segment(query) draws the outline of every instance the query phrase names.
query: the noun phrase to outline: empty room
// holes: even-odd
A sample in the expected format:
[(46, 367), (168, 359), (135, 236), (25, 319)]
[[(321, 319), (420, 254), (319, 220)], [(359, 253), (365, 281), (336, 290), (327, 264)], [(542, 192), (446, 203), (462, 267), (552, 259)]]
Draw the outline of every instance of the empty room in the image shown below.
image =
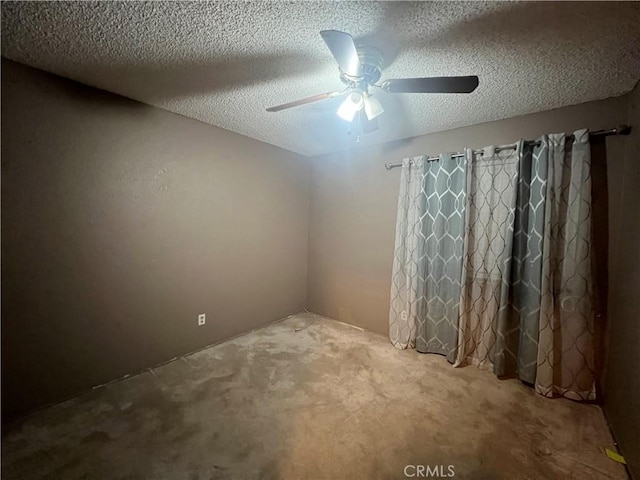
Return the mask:
[(187, 480), (560, 479), (640, 480), (640, 2), (111, 1), (1, 2), (1, 479)]

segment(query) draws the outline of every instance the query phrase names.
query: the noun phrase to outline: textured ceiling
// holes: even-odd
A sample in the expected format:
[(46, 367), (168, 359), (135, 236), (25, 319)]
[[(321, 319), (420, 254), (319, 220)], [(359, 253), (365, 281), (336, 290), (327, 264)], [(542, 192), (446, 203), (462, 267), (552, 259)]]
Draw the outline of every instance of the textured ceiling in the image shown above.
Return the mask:
[(382, 78), (425, 76), (479, 75), (480, 87), (470, 95), (378, 94), (386, 110), (377, 132), (361, 137), (361, 144), (379, 143), (623, 94), (631, 90), (640, 76), (640, 2), (505, 3), (501, 2), (253, 2), (95, 2), (2, 2), (2, 56), (267, 142), (302, 154), (315, 155), (342, 150), (354, 144), (357, 135), (349, 133), (350, 126), (335, 114), (340, 98), (276, 113), (266, 113), (265, 107), (341, 88), (336, 65), (318, 32), (326, 28), (351, 32), (360, 42), (380, 47), (388, 61)]

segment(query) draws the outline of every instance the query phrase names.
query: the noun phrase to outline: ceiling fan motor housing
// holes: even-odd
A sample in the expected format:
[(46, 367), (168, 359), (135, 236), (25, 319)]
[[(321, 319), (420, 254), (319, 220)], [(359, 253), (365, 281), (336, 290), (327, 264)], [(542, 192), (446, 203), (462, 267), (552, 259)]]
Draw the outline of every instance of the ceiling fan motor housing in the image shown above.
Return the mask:
[(365, 87), (374, 84), (379, 80), (381, 76), (383, 63), (384, 59), (382, 53), (377, 49), (373, 47), (362, 45), (358, 45), (357, 50), (358, 56), (361, 64), (362, 72), (362, 77), (352, 77), (341, 71), (341, 80), (347, 85), (359, 87)]

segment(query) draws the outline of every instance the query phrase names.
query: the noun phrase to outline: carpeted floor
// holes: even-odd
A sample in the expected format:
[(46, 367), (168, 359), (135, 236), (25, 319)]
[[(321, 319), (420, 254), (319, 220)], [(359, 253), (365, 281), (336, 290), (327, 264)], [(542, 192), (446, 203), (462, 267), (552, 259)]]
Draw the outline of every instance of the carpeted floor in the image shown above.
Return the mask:
[(500, 381), (488, 372), (472, 367), (453, 369), (443, 357), (393, 349), (385, 337), (311, 314), (301, 314), (33, 414), (22, 422), (11, 426), (2, 439), (2, 479), (11, 479), (245, 479), (390, 479), (421, 478), (447, 478), (452, 473), (459, 479), (627, 479), (624, 467), (606, 458), (604, 447), (615, 448), (600, 408), (561, 399), (550, 400), (537, 395), (516, 380)]

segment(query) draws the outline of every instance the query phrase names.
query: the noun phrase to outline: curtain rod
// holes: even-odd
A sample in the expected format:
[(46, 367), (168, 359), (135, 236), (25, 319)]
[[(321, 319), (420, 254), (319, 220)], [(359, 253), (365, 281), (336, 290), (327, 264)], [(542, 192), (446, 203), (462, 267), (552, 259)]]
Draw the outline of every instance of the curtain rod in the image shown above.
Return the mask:
[[(591, 136), (602, 136), (629, 135), (631, 131), (631, 127), (627, 125), (622, 125), (608, 130), (601, 130), (588, 133)], [(384, 167), (388, 170), (402, 166), (401, 162), (396, 163), (386, 163)], [(516, 148), (514, 144), (513, 146), (499, 147), (494, 150), (497, 152), (507, 150), (512, 150)], [(460, 158), (465, 156), (465, 154), (461, 152), (456, 152), (451, 155), (452, 158)], [(532, 144), (539, 147), (540, 141), (525, 141), (525, 143)], [(440, 157), (428, 157), (425, 161), (438, 161)], [(485, 152), (482, 150), (474, 150), (473, 153), (482, 155)], [(573, 134), (567, 137), (569, 138), (573, 138)]]

